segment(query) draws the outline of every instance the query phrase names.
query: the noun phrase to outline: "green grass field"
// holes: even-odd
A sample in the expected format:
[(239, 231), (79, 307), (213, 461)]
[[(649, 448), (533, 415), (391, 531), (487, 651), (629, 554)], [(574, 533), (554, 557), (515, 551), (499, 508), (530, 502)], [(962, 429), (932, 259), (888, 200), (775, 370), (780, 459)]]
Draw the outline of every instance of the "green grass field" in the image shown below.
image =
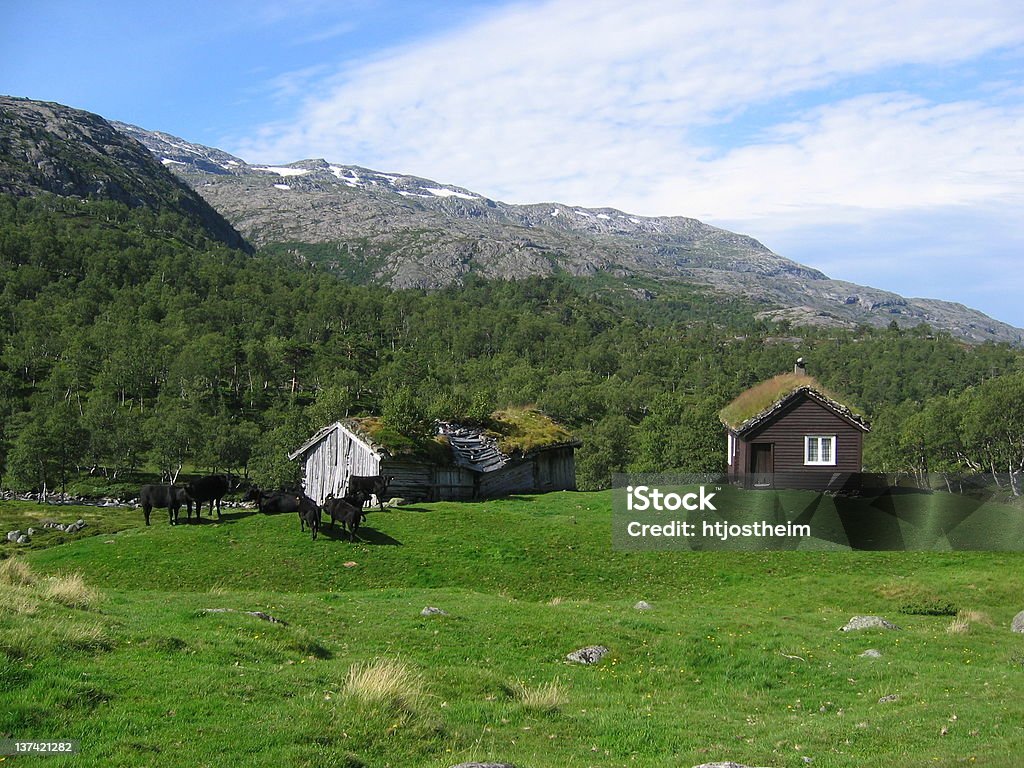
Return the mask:
[[(560, 493), (470, 504), (439, 503), (371, 513), (354, 545), (326, 530), (316, 542), (299, 532), (298, 518), (232, 511), (221, 521), (171, 527), (156, 513), (151, 528), (132, 510), (0, 504), (3, 531), (46, 517), (91, 523), (76, 536), (41, 535), (26, 552), (0, 563), (0, 738), (80, 740), (80, 755), (48, 758), (47, 766), (451, 766), (467, 760), (507, 761), (520, 766), (689, 766), (721, 759), (758, 766), (900, 766), (1019, 766), (1024, 733), (1024, 635), (1009, 632), (1010, 619), (1024, 607), (1024, 555), (974, 552), (621, 552), (611, 549), (611, 493)], [(882, 614), (902, 630), (837, 631), (854, 614)], [(564, 654), (597, 643), (611, 650), (595, 667), (567, 664)], [(243, 611), (262, 611), (287, 623), (269, 623)], [(420, 616), (428, 604), (449, 615)], [(881, 659), (860, 657), (868, 647), (881, 651)], [(633, 610), (638, 599), (652, 604), (650, 612)], [(38, 759), (7, 757), (12, 765)]]

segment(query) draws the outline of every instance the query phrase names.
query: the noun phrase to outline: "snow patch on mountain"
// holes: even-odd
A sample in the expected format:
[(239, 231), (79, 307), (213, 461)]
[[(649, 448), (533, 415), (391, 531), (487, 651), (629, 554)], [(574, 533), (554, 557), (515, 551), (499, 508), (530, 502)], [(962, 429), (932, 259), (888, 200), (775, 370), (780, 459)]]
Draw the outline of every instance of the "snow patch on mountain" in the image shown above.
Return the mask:
[(253, 166), (254, 170), (271, 172), (283, 177), (298, 176), (304, 175), (311, 172), (307, 169), (286, 167), (264, 166)]

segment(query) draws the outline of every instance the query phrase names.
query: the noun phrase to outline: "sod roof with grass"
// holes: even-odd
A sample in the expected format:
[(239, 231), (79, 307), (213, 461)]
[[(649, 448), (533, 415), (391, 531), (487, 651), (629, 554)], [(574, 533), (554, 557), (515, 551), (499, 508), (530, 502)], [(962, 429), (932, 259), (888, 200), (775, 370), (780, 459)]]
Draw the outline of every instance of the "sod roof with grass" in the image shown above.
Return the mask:
[[(413, 435), (396, 429), (378, 416), (355, 417), (344, 420), (339, 423), (365, 442), (373, 451), (383, 456), (425, 459), (438, 464), (450, 464), (453, 460), (450, 433), (455, 430), (472, 433), (492, 444), (504, 457), (527, 456), (537, 451), (560, 447), (577, 447), (580, 443), (569, 430), (532, 406), (517, 406), (494, 411), (485, 424), (469, 426), (441, 421), (441, 433)], [(293, 458), (315, 443), (335, 425), (329, 425), (318, 432), (300, 448), (292, 454)]]
[(720, 411), (719, 415), (722, 422), (731, 430), (738, 433), (744, 432), (760, 424), (787, 405), (795, 397), (804, 393), (865, 431), (869, 429), (864, 416), (857, 410), (843, 403), (840, 397), (824, 387), (813, 377), (799, 373), (784, 373), (760, 383), (742, 393)]

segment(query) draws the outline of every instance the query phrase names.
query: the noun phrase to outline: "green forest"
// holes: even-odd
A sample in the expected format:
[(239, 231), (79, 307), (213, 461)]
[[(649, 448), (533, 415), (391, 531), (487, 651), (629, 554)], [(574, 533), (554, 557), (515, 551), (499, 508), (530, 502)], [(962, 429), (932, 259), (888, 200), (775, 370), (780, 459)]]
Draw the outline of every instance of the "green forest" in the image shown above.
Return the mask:
[(269, 487), (295, 483), (299, 467), (286, 456), (320, 426), (346, 416), (377, 415), (397, 430), (418, 430), (438, 418), (482, 421), (498, 407), (532, 404), (569, 427), (583, 443), (577, 454), (579, 486), (586, 489), (606, 488), (614, 471), (721, 471), (724, 464), (724, 435), (717, 412), (746, 387), (790, 368), (801, 355), (816, 378), (866, 415), (873, 425), (865, 450), (866, 469), (928, 477), (983, 473), (1010, 479), (1009, 493), (1018, 494), (1017, 472), (1024, 468), (1024, 355), (1008, 345), (971, 346), (929, 328), (799, 328), (756, 320), (761, 307), (681, 285), (562, 275), (511, 282), (472, 278), (460, 287), (430, 292), (356, 284), (280, 248), (249, 254), (217, 243), (185, 216), (103, 201), (2, 196), (0, 200), (0, 465), (3, 488), (21, 490), (91, 485), (102, 490), (142, 470), (171, 478), (181, 471), (229, 471)]

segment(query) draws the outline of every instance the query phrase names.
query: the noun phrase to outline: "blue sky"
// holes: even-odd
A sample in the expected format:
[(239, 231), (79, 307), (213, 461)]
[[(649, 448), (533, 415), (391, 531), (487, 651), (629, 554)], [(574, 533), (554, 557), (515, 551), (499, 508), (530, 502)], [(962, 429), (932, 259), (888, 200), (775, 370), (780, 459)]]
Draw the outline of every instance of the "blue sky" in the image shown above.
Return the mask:
[(315, 157), (432, 178), (510, 202), (551, 201), (618, 208), (643, 215), (686, 215), (752, 235), (779, 253), (852, 282), (964, 303), (1024, 327), (1024, 7), (1018, 2), (806, 2), (638, 0), (551, 0), (526, 2), (220, 1), (166, 3), (7, 1), (0, 30), (0, 93), (56, 101), (230, 151), (251, 162), (280, 163)]

